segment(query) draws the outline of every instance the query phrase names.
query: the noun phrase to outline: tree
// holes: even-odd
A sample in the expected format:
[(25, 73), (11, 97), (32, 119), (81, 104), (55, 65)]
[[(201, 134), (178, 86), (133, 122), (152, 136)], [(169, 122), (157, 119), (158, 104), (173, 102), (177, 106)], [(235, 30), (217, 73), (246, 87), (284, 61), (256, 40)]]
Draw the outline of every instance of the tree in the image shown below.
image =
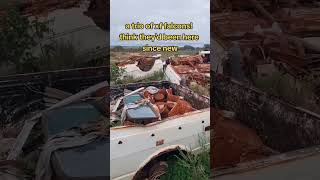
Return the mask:
[(123, 77), (124, 71), (122, 68), (120, 68), (114, 64), (111, 64), (111, 69), (110, 67), (111, 73), (110, 71), (111, 81), (116, 83), (116, 84), (120, 82), (121, 80), (122, 75)]
[(204, 49), (206, 50), (210, 50), (210, 44), (204, 44)]
[(116, 46), (112, 49), (115, 51), (123, 51), (125, 49), (121, 46)]
[(44, 48), (48, 48), (46, 46), (42, 47), (41, 42), (45, 35), (53, 32), (49, 27), (50, 21), (41, 22), (37, 19), (30, 21), (25, 17), (21, 16), (18, 11), (14, 8), (10, 9), (1, 21), (0, 19), (0, 65), (6, 64), (10, 64), (15, 66), (17, 72), (32, 71), (32, 72), (40, 70), (37, 65), (39, 62), (39, 58), (34, 55), (33, 51), (35, 47), (40, 46), (41, 50)]
[(195, 50), (195, 48), (194, 47), (189, 45), (185, 45), (183, 48), (183, 50)]

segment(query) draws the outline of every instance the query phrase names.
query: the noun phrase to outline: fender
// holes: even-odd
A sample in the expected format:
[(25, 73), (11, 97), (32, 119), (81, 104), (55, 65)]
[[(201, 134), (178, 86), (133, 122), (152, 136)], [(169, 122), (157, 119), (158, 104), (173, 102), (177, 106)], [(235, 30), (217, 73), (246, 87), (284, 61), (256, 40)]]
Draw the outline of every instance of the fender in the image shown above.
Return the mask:
[(184, 145), (179, 144), (177, 145), (173, 145), (167, 146), (163, 148), (158, 150), (151, 155), (143, 161), (144, 162), (140, 164), (138, 168), (135, 172), (135, 174), (133, 178), (134, 180), (135, 178), (135, 177), (139, 171), (143, 169), (151, 160), (155, 159), (160, 156), (166, 153), (172, 152), (177, 150), (179, 149), (183, 151), (190, 152), (192, 152)]

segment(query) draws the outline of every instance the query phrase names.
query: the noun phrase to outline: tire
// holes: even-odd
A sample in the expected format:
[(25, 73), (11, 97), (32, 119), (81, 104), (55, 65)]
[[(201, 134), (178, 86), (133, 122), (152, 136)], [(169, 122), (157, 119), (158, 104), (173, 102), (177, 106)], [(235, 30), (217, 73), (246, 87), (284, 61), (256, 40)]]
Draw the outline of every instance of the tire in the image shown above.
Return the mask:
[(148, 178), (146, 179), (151, 180), (159, 180), (161, 176), (165, 174), (166, 173), (168, 169), (168, 165), (167, 162), (163, 161), (160, 161), (154, 164), (153, 165), (150, 169), (148, 174)]

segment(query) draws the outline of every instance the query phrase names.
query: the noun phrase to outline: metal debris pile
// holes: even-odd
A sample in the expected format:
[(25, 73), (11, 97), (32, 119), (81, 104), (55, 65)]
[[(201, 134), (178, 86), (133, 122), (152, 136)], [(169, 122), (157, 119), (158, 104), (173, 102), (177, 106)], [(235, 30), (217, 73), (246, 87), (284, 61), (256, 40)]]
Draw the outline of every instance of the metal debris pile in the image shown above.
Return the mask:
[(122, 67), (128, 64), (135, 64), (143, 71), (147, 71), (151, 70), (154, 64), (156, 59), (159, 59), (156, 57), (141, 55), (131, 55), (123, 59), (116, 63), (117, 66)]
[(239, 163), (254, 160), (260, 159), (277, 153), (268, 147), (264, 145), (262, 141), (256, 133), (256, 132), (240, 123), (234, 119), (234, 113), (225, 111), (217, 110), (213, 109), (211, 112), (213, 113), (212, 117), (214, 118), (213, 123), (213, 136), (211, 136), (211, 144), (211, 154), (214, 156), (211, 156), (211, 164), (213, 168), (221, 168), (235, 165)]
[[(42, 108), (32, 112), (26, 112), (18, 121), (14, 121), (0, 128), (0, 179), (2, 177), (10, 179), (11, 175), (16, 175), (17, 179), (23, 179), (24, 174), (20, 176), (20, 172), (11, 171), (15, 174), (7, 173), (4, 167), (12, 163), (16, 163), (18, 159), (24, 159), (23, 163), (29, 163), (34, 165), (38, 164), (38, 167), (31, 166), (32, 179), (44, 179), (41, 175), (51, 175), (51, 167), (44, 167), (43, 164), (48, 164), (53, 159), (46, 157), (46, 153), (52, 150), (52, 154), (60, 158), (55, 152), (67, 146), (75, 150), (79, 144), (84, 145), (91, 143), (91, 139), (85, 142), (83, 138), (98, 134), (93, 137), (108, 136), (109, 130), (109, 124), (107, 124), (106, 117), (108, 111), (107, 102), (107, 82), (105, 81), (80, 91), (74, 94), (50, 87), (46, 87), (42, 93), (44, 104), (46, 109)], [(56, 137), (61, 138), (60, 143), (64, 143), (59, 146), (56, 142)], [(41, 153), (40, 157), (44, 157), (43, 161), (38, 159), (40, 151)], [(55, 146), (48, 145), (44, 145), (53, 142)], [(42, 151), (39, 150), (42, 145), (44, 146)], [(60, 164), (61, 167), (67, 164)], [(89, 153), (90, 150), (84, 150)], [(67, 142), (68, 138), (71, 141)], [(40, 168), (41, 173), (38, 172)], [(55, 147), (52, 149), (49, 147)]]
[(187, 80), (187, 84), (189, 84), (192, 82), (196, 82), (201, 85), (205, 85), (209, 83), (210, 73), (210, 64), (206, 62), (204, 58), (200, 55), (195, 55), (193, 56), (177, 57), (170, 59), (170, 63), (176, 73), (180, 74), (179, 75)]
[[(120, 124), (123, 125), (147, 124), (162, 120), (169, 117), (180, 115), (197, 110), (188, 102), (181, 96), (174, 95), (172, 88), (162, 88), (160, 89), (153, 86), (150, 86), (146, 88), (140, 88), (136, 90), (131, 92), (127, 92), (124, 96), (119, 98), (115, 101), (111, 102), (111, 112), (112, 110), (111, 121), (113, 122), (120, 121)], [(119, 105), (123, 107), (119, 111), (118, 109)]]
[[(240, 62), (244, 72), (248, 76), (257, 71), (256, 66), (263, 64), (274, 64), (280, 69), (296, 77), (303, 77), (307, 75), (312, 75), (319, 73), (320, 65), (320, 46), (313, 43), (308, 38), (320, 37), (320, 9), (319, 2), (314, 0), (308, 1), (291, 0), (279, 1), (249, 0), (233, 1), (235, 0), (226, 1), (214, 0), (213, 6), (211, 24), (215, 40), (227, 50), (235, 47), (240, 49)], [(233, 43), (237, 42), (237, 46)]]

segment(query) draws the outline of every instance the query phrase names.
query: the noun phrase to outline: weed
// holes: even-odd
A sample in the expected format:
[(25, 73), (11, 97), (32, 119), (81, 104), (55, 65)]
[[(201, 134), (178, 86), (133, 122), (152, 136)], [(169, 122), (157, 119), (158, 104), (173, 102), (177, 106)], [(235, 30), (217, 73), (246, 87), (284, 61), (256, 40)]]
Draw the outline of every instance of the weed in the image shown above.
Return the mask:
[(207, 86), (205, 87), (200, 85), (195, 82), (190, 82), (189, 87), (191, 90), (201, 95), (208, 96), (210, 95), (209, 90), (210, 92), (210, 88)]
[(182, 153), (184, 152), (180, 151), (180, 157), (176, 156), (172, 158), (168, 161), (169, 167), (168, 171), (162, 178), (161, 176), (161, 180), (169, 180), (173, 179), (178, 180), (205, 180), (209, 179), (210, 173), (210, 152), (208, 147), (206, 147), (204, 138), (199, 138), (199, 143), (201, 148), (200, 153), (196, 154), (186, 153)]

